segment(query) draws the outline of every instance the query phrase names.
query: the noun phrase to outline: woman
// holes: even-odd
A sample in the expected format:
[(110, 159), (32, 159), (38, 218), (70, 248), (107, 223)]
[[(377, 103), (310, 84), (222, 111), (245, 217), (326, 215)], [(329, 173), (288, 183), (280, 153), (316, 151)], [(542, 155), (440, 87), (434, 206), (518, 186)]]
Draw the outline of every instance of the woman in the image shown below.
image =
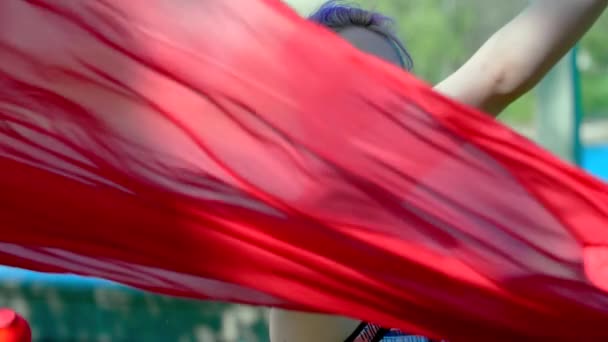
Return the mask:
[[(538, 83), (543, 77), (572, 47), (591, 26), (607, 6), (608, 0), (535, 0), (524, 11), (492, 36), (460, 69), (436, 86), (436, 90), (456, 100), (478, 108), (494, 116), (498, 115), (503, 109)], [(381, 341), (390, 342), (426, 341), (429, 339), (340, 317), (275, 310), (270, 315), (270, 333), (272, 342), (340, 342), (344, 341), (371, 342)], [(392, 32), (390, 19), (380, 14), (330, 1), (313, 14), (310, 19), (333, 30), (354, 46), (361, 50), (407, 69), (411, 68), (412, 62), (405, 48)]]

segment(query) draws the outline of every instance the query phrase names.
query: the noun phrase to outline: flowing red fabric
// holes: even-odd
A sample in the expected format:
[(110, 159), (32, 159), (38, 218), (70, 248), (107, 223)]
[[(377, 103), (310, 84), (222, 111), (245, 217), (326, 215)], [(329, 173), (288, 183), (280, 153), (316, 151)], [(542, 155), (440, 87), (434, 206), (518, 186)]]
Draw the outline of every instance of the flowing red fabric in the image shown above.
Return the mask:
[(566, 164), (486, 116), (444, 98), (413, 77), (358, 52), (328, 32), (304, 21), (279, 1), (173, 0), (4, 0), (0, 2), (0, 263), (44, 272), (67, 272), (100, 277), (159, 293), (340, 314), (456, 341), (493, 341), (522, 339), (583, 340), (608, 338), (608, 329), (601, 328), (608, 319), (608, 186)]

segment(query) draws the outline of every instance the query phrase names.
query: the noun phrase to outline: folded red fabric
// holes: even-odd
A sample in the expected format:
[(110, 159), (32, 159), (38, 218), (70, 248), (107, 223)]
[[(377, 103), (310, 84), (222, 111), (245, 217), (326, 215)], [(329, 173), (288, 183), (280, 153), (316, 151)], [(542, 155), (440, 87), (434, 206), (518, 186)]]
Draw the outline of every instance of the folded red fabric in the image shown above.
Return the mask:
[(46, 0), (3, 0), (0, 11), (0, 263), (44, 272), (68, 272), (105, 278), (157, 293), (341, 314), (430, 336), (469, 341), (529, 339), (575, 340), (608, 338), (608, 331), (599, 328), (608, 318), (607, 274), (608, 186), (564, 163), (492, 119), (434, 93), (427, 85), (391, 66), (360, 53), (330, 33), (302, 19), (278, 1)]

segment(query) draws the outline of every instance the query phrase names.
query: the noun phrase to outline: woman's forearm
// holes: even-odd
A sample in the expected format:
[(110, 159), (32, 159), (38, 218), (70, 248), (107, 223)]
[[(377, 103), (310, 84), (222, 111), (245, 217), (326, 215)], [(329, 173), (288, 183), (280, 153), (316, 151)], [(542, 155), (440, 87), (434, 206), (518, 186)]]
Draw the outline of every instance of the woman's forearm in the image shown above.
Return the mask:
[(544, 76), (576, 43), (588, 30), (600, 15), (608, 3), (608, 0), (536, 0), (523, 13), (502, 29), (496, 33), (495, 40), (496, 49), (491, 57), (501, 61), (502, 66), (500, 81), (497, 85), (496, 91), (500, 94), (518, 97), (529, 90), (541, 80)]
[(497, 114), (511, 102), (528, 91), (541, 80), (548, 71), (563, 57), (594, 23), (608, 4), (608, 0), (536, 0), (519, 15), (493, 35), (462, 68), (439, 85), (437, 89), (456, 99), (492, 113)]

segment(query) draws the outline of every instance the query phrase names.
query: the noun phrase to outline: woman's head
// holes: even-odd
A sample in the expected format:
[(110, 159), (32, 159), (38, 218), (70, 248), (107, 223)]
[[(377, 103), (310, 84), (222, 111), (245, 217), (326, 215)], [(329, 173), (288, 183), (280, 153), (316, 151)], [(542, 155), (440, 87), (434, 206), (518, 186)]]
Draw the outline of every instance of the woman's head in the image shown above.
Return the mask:
[(358, 49), (410, 70), (413, 63), (411, 58), (401, 41), (396, 36), (392, 27), (394, 22), (390, 18), (378, 13), (362, 9), (356, 6), (347, 5), (340, 1), (332, 0), (326, 3), (310, 16), (309, 20), (318, 23), (331, 29)]

